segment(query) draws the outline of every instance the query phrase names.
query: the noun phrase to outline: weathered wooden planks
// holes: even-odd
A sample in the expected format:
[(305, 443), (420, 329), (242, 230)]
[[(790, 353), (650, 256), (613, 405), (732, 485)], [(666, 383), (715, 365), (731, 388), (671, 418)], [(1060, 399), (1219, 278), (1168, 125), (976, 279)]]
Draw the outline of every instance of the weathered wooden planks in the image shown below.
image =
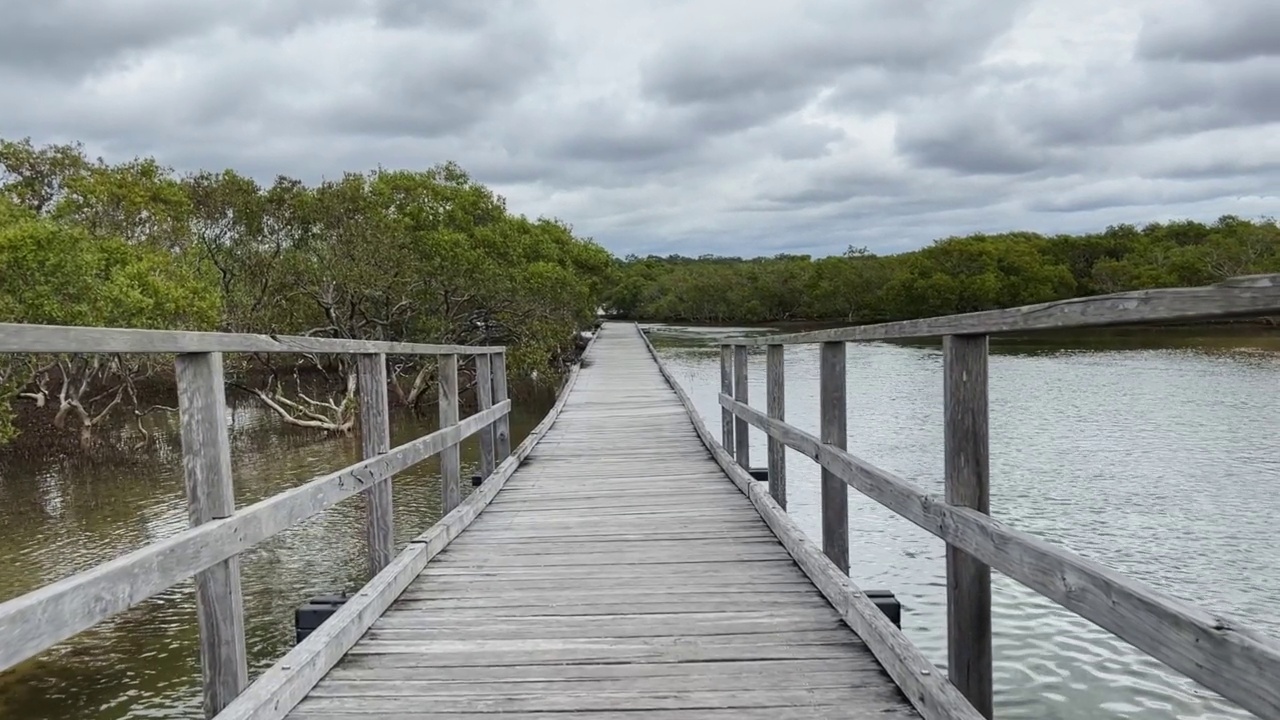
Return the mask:
[[(456, 425), (459, 420), (458, 371), (458, 356), (451, 354), (438, 356), (438, 407), (439, 427), (444, 428)], [(461, 456), (459, 446), (453, 445), (442, 450), (440, 457), (441, 491), (441, 502), (442, 512), (446, 514), (452, 511), (461, 501)]]
[[(766, 380), (767, 412), (770, 417), (780, 421), (785, 421), (785, 349), (783, 345), (767, 345), (766, 358)], [(781, 508), (786, 509), (787, 501), (785, 445), (775, 438), (767, 436), (768, 482), (771, 495)]]
[(434, 719), (478, 713), (541, 717), (600, 717), (623, 711), (631, 716), (712, 717), (724, 710), (743, 718), (917, 717), (884, 670), (707, 453), (688, 415), (631, 325), (605, 325), (557, 421), (485, 511), (432, 561), (291, 714), (296, 718), (387, 713)]
[[(400, 555), (316, 631), (271, 667), (219, 716), (217, 720), (246, 720), (284, 717), (352, 646), (428, 563), (473, 522), (503, 487), (532, 449), (546, 434), (559, 416), (579, 375), (580, 367), (571, 369), (554, 407), (507, 459), (503, 461), (478, 489), (427, 531), (410, 542)], [(463, 421), (464, 425), (477, 416)]]
[[(846, 347), (845, 342), (826, 342), (821, 345), (819, 405), (820, 409), (820, 433), (823, 441), (841, 449), (847, 446)], [(849, 570), (847, 487), (843, 480), (824, 467), (821, 471), (822, 546), (825, 553), (840, 570), (847, 574)], [(747, 424), (746, 418), (740, 418), (740, 422)]]
[[(488, 354), (474, 355), (476, 382), (477, 411), (481, 412), (491, 407), (493, 403), (493, 381), (491, 359)], [(496, 464), (495, 455), (494, 428), (491, 426), (481, 430), (479, 435), (480, 457), (480, 476), (483, 480), (491, 475)]]
[(968, 334), (993, 334), (1061, 328), (1073, 328), (1154, 323), (1186, 322), (1280, 313), (1280, 273), (1230, 278), (1214, 285), (1200, 287), (1153, 289), (1071, 299), (1013, 308), (861, 326), (768, 336), (733, 338), (729, 342), (745, 345), (789, 344), (840, 341), (846, 342)]
[[(498, 404), (508, 401), (508, 382), (506, 358), (505, 353), (499, 353), (491, 356), (491, 366), (493, 389), (493, 403)], [(495, 462), (500, 463), (506, 460), (511, 454), (510, 417), (504, 416), (495, 423), (493, 429), (495, 448)]]
[(213, 520), (0, 604), (0, 670), (6, 669), (187, 578), (248, 549), (267, 538), (464, 439), (510, 412), (509, 400), (468, 418), (454, 427), (443, 429), (399, 446), (388, 453), (323, 476), (239, 510), (227, 518)]
[[(735, 346), (733, 356), (733, 396), (740, 402), (749, 403), (749, 394), (748, 365), (749, 361), (748, 350), (747, 346)], [(749, 426), (744, 420), (734, 419), (734, 456), (740, 466), (750, 468), (750, 439)]]
[(721, 405), (819, 463), (865, 495), (968, 554), (1136, 646), (1161, 661), (1261, 717), (1280, 717), (1280, 686), (1267, 678), (1280, 677), (1280, 641), (1231, 620), (1170, 596), (1138, 581), (1016, 529), (973, 509), (955, 506), (920, 490), (897, 475), (870, 464), (795, 427), (768, 418), (766, 414), (721, 395)]
[[(227, 426), (222, 357), (220, 353), (179, 354), (175, 367), (178, 393), (184, 469), (190, 524), (194, 528), (235, 514), (235, 503)], [(243, 605), (238, 557), (233, 554), (195, 573), (197, 617), (200, 634), (200, 653), (203, 681), (203, 706), (206, 717), (211, 717), (223, 709), (248, 684)]]
[(498, 346), (465, 346), (254, 334), (39, 325), (18, 323), (0, 323), (0, 353), (203, 353), (207, 352), (242, 353), (413, 354), (421, 355), (503, 353), (505, 348)]
[[(363, 458), (368, 459), (390, 451), (390, 419), (385, 354), (365, 354), (357, 357), (360, 411), (360, 435)], [(368, 546), (369, 578), (378, 574), (395, 556), (394, 519), (391, 481), (389, 477), (384, 481), (373, 485), (364, 491), (365, 505), (365, 530)]]
[[(988, 406), (988, 338), (984, 335), (949, 336), (944, 339), (944, 451), (945, 499), (949, 504), (971, 508), (982, 513), (989, 513)], [(986, 718), (993, 717), (993, 687), (990, 568), (959, 548), (948, 545), (946, 549), (947, 581), (948, 668), (950, 679)]]
[[(720, 349), (720, 367), (721, 393), (734, 397), (734, 350), (732, 345), (722, 345)], [(729, 449), (735, 448), (734, 433), (735, 419), (732, 413), (726, 409), (722, 413), (721, 420), (722, 424), (721, 443), (724, 448)]]

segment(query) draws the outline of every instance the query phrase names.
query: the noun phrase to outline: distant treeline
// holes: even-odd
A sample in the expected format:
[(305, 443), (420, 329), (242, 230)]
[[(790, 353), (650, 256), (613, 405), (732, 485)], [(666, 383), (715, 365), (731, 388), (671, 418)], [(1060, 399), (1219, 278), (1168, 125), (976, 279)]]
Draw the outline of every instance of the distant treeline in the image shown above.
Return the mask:
[[(615, 258), (556, 219), (533, 220), (508, 212), (504, 200), (451, 163), (424, 170), (351, 173), (312, 186), (283, 175), (267, 186), (232, 170), (178, 175), (149, 157), (113, 164), (88, 158), (79, 145), (35, 146), (28, 141), (0, 141), (0, 322), (253, 332), (398, 341), (508, 345), (510, 370), (516, 375), (557, 368), (575, 352), (576, 331), (593, 323)], [(169, 410), (172, 401), (150, 402), (138, 388), (171, 385), (172, 358), (149, 356), (19, 356), (0, 356), (0, 441), (15, 434), (14, 409), (27, 422), (62, 429), (88, 446), (110, 421)], [(229, 380), (294, 425), (341, 432), (351, 429), (356, 412), (353, 357), (227, 356)], [(435, 396), (433, 362), (409, 357), (391, 359), (393, 393), (407, 406)], [(302, 387), (304, 378), (328, 380), (325, 388)]]
[(1226, 215), (1211, 225), (1193, 221), (1113, 226), (1100, 233), (1046, 236), (1028, 232), (950, 237), (913, 252), (881, 257), (855, 247), (840, 256), (815, 258), (803, 254), (754, 259), (708, 256), (628, 257), (617, 267), (617, 277), (605, 299), (607, 310), (621, 318), (694, 323), (762, 323), (804, 320), (866, 323), (976, 311), (1136, 289), (1204, 285), (1232, 276), (1280, 271), (1280, 229), (1273, 220), (1252, 221)]

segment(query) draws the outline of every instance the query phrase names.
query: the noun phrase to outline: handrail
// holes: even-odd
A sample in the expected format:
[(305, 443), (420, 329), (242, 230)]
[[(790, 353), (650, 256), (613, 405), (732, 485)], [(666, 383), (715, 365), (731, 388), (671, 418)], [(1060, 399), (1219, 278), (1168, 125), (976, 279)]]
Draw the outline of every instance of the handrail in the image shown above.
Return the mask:
[(356, 494), (382, 483), (398, 473), (479, 432), (510, 411), (509, 400), (451, 426), (413, 440), (386, 453), (322, 476), (236, 511), (231, 516), (195, 526), (69, 577), (0, 603), (0, 672), (7, 669), (191, 577), (197, 573), (238, 554)]
[(430, 344), (300, 336), (94, 327), (86, 326), (57, 326), (16, 323), (0, 323), (0, 353), (95, 353), (122, 354), (222, 352), (229, 353), (292, 353), (426, 355), (469, 355), (503, 353), (506, 348), (499, 346)]
[(924, 720), (980, 720), (983, 716), (947, 679), (933, 671), (933, 664), (886, 616), (849, 577), (846, 568), (841, 568), (812, 541), (788, 514), (784, 505), (749, 474), (743, 465), (736, 463), (730, 450), (734, 445), (732, 436), (724, 446), (717, 444), (688, 395), (663, 362), (643, 331), (641, 337), (664, 378), (684, 407), (700, 440), (729, 478), (751, 502), (759, 514), (800, 568), (865, 644)]
[[(318, 629), (268, 669), (217, 716), (215, 720), (282, 720), (361, 637), (434, 557), (446, 548), (489, 504), (558, 419), (580, 374), (581, 363), (572, 368), (560, 387), (555, 404), (543, 419), (476, 490), (429, 529), (409, 542), (404, 550)], [(582, 355), (586, 358), (596, 340), (594, 335)]]
[[(767, 337), (726, 339), (722, 343), (720, 405), (724, 414), (722, 452), (742, 468), (750, 467), (747, 425), (764, 431), (769, 449), (769, 495), (785, 508), (785, 447), (814, 459), (822, 469), (822, 543), (825, 554), (846, 573), (848, 556), (847, 487), (851, 487), (947, 542), (948, 672), (952, 682), (984, 717), (992, 715), (991, 603), (990, 568), (995, 568), (1260, 717), (1280, 717), (1280, 641), (1174, 597), (989, 517), (988, 380), (988, 336), (993, 333), (1071, 327), (1144, 324), (1280, 313), (1280, 274), (1235, 278), (1207, 287), (1141, 291), (981, 313)], [(903, 479), (846, 452), (845, 342), (943, 335), (945, 498), (929, 495)], [(783, 407), (783, 345), (821, 342), (820, 434), (815, 436), (785, 422)], [(767, 413), (750, 406), (747, 393), (747, 345), (767, 345)]]
[[(0, 353), (174, 353), (190, 529), (0, 604), (0, 672), (9, 668), (186, 579), (195, 578), (205, 716), (213, 718), (249, 686), (238, 554), (357, 493), (367, 496), (364, 522), (371, 575), (378, 579), (395, 561), (391, 476), (431, 456), (441, 455), (441, 506), (446, 518), (456, 518), (461, 501), (459, 446), (464, 439), (481, 432), (481, 469), (492, 477), (511, 470), (510, 430), (505, 351), (503, 347), (436, 345), (299, 337), (14, 324), (0, 324)], [(356, 354), (361, 443), (364, 460), (243, 508), (235, 508), (227, 427), (223, 352)], [(438, 355), (440, 430), (391, 449), (386, 367), (388, 354)], [(479, 411), (464, 419), (458, 414), (458, 355), (474, 358)]]
[(1152, 289), (1076, 298), (1005, 309), (777, 335), (729, 338), (725, 344), (743, 346), (782, 345), (839, 341), (850, 342), (933, 337), (949, 335), (988, 334), (1139, 324), (1203, 321), (1280, 313), (1280, 274), (1262, 274), (1229, 278), (1213, 285), (1185, 288)]

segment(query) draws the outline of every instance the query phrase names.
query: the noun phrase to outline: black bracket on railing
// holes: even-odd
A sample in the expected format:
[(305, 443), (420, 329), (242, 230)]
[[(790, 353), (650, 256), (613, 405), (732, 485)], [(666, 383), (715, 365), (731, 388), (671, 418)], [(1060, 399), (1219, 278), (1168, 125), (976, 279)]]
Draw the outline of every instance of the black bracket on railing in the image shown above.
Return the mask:
[(301, 643), (326, 620), (334, 614), (349, 598), (345, 596), (335, 595), (316, 596), (309, 599), (295, 611), (295, 627), (296, 643)]

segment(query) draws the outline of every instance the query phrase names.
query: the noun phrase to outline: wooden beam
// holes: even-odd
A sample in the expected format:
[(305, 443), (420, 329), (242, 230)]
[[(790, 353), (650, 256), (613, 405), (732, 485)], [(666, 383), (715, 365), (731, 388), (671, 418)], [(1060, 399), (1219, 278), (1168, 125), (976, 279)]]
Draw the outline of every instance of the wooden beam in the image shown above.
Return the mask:
[(463, 531), (493, 499), (558, 418), (579, 375), (581, 365), (574, 365), (562, 385), (555, 405), (510, 456), (504, 460), (486, 482), (431, 528), (413, 540), (385, 570), (345, 604), (315, 632), (264, 672), (217, 720), (279, 720), (287, 715), (364, 634), (437, 554)]
[(1275, 314), (1280, 313), (1280, 273), (1230, 278), (1216, 284), (1202, 287), (1153, 289), (1077, 298), (1012, 308), (860, 326), (769, 336), (731, 338), (724, 342), (749, 345), (815, 343), (837, 341), (849, 342), (969, 334), (994, 334), (1055, 329), (1200, 321)]
[[(386, 359), (385, 354), (363, 354), (358, 356), (358, 373), (362, 456), (366, 459), (376, 457), (390, 451), (390, 427)], [(391, 477), (364, 490), (365, 506), (365, 527), (370, 577), (377, 575), (395, 556), (394, 517)]]
[(84, 630), (235, 555), (292, 526), (470, 436), (510, 411), (510, 401), (503, 401), (490, 410), (468, 417), (455, 427), (443, 429), (401, 445), (390, 452), (326, 475), (241, 509), (228, 518), (214, 520), (147, 545), (135, 551), (0, 604), (0, 672), (7, 669)]
[[(780, 421), (785, 420), (785, 346), (775, 344), (767, 346), (766, 357), (766, 388), (768, 416)], [(787, 506), (785, 446), (775, 438), (768, 437), (768, 470), (770, 495), (784, 511)]]
[[(988, 337), (983, 335), (944, 337), (944, 394), (945, 500), (951, 505), (970, 508), (984, 514), (989, 513), (988, 400)], [(948, 670), (951, 681), (986, 718), (993, 718), (993, 688), (990, 568), (959, 548), (949, 545), (946, 549), (947, 584)]]
[[(847, 445), (846, 346), (844, 342), (828, 342), (821, 345), (819, 402), (820, 406), (820, 433), (823, 441), (842, 449)], [(824, 551), (834, 564), (847, 575), (849, 568), (847, 486), (843, 480), (824, 467), (821, 472), (822, 543)], [(740, 422), (747, 423), (743, 417)]]
[[(762, 484), (753, 482), (746, 469), (741, 468), (726, 450), (715, 443), (690, 398), (665, 366), (646, 337), (646, 343), (662, 374), (682, 402), (703, 444), (729, 478), (752, 502), (757, 511), (797, 564), (840, 614), (845, 623), (857, 633), (924, 720), (979, 720), (983, 718), (947, 679), (875, 605), (804, 533), (791, 517), (771, 498)], [(739, 404), (726, 394), (721, 394), (721, 405), (733, 408)]]
[[(493, 403), (493, 384), (491, 358), (489, 354), (474, 356), (476, 376), (476, 385), (477, 407), (478, 411), (483, 411), (491, 407)], [(480, 475), (482, 479), (486, 479), (493, 473), (495, 466), (495, 457), (494, 428), (490, 426), (480, 431), (479, 435), (480, 457)]]
[[(458, 391), (458, 356), (450, 354), (439, 356), (438, 389), (439, 427), (444, 428), (456, 425), (459, 420)], [(461, 479), (460, 448), (455, 445), (442, 450), (440, 460), (442, 514), (448, 514), (461, 502)]]
[(68, 326), (52, 326), (17, 323), (0, 323), (0, 353), (198, 353), (211, 352), (234, 353), (296, 353), (365, 354), (378, 353), (408, 355), (469, 354), (502, 353), (505, 348), (498, 346), (465, 346), (270, 335)]
[(1175, 598), (1091, 560), (1080, 557), (1025, 532), (1019, 531), (971, 508), (957, 507), (918, 489), (897, 475), (872, 465), (797, 428), (768, 418), (765, 414), (721, 394), (720, 403), (759, 428), (829, 468), (851, 486), (920, 527), (1144, 651), (1165, 664), (1261, 717), (1280, 717), (1280, 685), (1269, 680), (1280, 676), (1280, 640)]
[[(733, 366), (734, 398), (745, 404), (749, 401), (748, 347), (735, 345), (733, 359)], [(745, 468), (750, 468), (750, 442), (748, 425), (744, 420), (738, 419), (734, 425), (735, 450), (734, 454), (738, 464)]]
[[(222, 358), (220, 353), (180, 354), (175, 361), (184, 469), (190, 525), (194, 528), (231, 516), (235, 511)], [(238, 556), (233, 554), (195, 573), (195, 592), (203, 686), (203, 707), (206, 718), (214, 716), (233, 700), (248, 683), (243, 604)]]
[[(494, 403), (500, 403), (508, 401), (508, 375), (506, 357), (505, 353), (492, 355), (493, 391)], [(495, 462), (502, 463), (511, 453), (510, 418), (504, 415), (494, 426)]]
[[(734, 349), (732, 345), (721, 345), (721, 393), (732, 396), (734, 395), (734, 377), (733, 373)], [(735, 419), (732, 413), (724, 409), (722, 413), (722, 446), (727, 450), (735, 450), (734, 430)]]

